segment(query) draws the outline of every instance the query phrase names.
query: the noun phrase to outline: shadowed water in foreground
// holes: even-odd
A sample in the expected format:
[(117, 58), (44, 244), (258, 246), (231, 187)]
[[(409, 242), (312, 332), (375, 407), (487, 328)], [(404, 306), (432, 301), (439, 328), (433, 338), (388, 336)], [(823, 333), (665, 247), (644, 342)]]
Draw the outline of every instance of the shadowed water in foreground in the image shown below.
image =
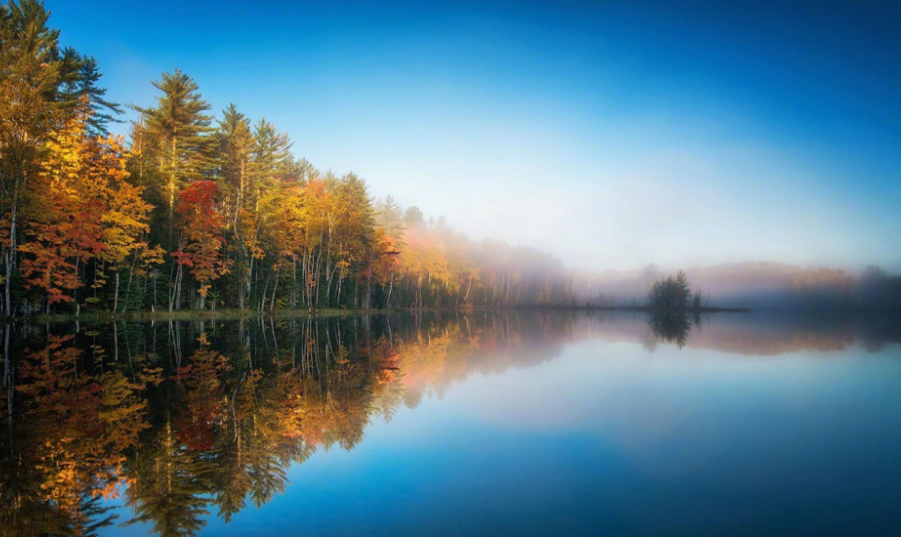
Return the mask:
[(0, 440), (0, 535), (426, 535), (887, 535), (901, 526), (901, 336), (898, 317), (887, 315), (720, 314), (705, 316), (507, 311), (306, 319), (92, 325), (6, 326)]

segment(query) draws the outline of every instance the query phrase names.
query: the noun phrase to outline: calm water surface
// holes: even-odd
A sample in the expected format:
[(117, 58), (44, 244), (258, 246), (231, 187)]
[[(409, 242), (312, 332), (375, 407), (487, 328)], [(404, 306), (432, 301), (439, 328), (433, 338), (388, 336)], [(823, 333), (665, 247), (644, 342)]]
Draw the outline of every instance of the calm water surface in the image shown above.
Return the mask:
[(243, 536), (550, 535), (694, 536), (713, 535), (901, 535), (901, 336), (896, 315), (721, 314), (700, 318), (552, 312), (477, 312), (473, 313), (244, 321), (31, 327), (9, 326), (0, 439), (0, 535), (239, 535)]

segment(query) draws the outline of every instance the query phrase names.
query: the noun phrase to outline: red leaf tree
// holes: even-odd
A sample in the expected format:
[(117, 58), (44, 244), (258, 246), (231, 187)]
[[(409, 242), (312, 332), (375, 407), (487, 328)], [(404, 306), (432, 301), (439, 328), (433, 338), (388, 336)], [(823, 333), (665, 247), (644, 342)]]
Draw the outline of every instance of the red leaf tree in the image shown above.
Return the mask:
[(194, 181), (180, 193), (176, 207), (180, 232), (179, 247), (172, 255), (178, 266), (178, 273), (176, 277), (176, 305), (180, 300), (180, 293), (183, 270), (186, 266), (194, 278), (200, 285), (201, 310), (211, 287), (211, 283), (228, 272), (228, 263), (221, 253), (225, 244), (223, 233), (225, 221), (216, 204), (217, 184), (210, 180)]

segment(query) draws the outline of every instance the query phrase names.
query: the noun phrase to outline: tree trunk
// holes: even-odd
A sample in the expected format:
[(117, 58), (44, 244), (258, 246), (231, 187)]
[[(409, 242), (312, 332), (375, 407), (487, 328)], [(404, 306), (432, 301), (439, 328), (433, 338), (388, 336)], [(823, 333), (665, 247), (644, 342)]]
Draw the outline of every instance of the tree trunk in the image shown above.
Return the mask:
[(175, 288), (173, 291), (174, 297), (174, 304), (170, 301), (170, 313), (172, 310), (174, 305), (174, 310), (180, 310), (180, 304), (181, 290), (183, 274), (183, 270), (182, 265), (178, 265), (177, 268), (175, 282), (176, 283)]
[(391, 309), (391, 298), (393, 290), (394, 284), (395, 275), (392, 269), (389, 285), (389, 287), (386, 299), (386, 308)]
[(10, 215), (10, 230), (9, 243), (5, 261), (6, 276), (4, 284), (5, 289), (4, 306), (4, 312), (7, 317), (12, 316), (11, 301), (11, 283), (15, 266), (15, 254), (17, 246), (16, 241), (16, 230), (18, 198), (20, 186), (24, 184), (24, 180), (17, 177), (14, 188), (11, 202)]
[(338, 280), (336, 302), (336, 307), (340, 308), (341, 304), (340, 300), (341, 298), (341, 291), (342, 287), (343, 277), (339, 274)]
[(293, 254), (292, 273), (293, 282), (292, 299), (292, 310), (297, 308), (298, 295), (297, 297), (297, 261), (296, 254)]
[(114, 305), (113, 314), (117, 313), (118, 309), (118, 302), (120, 283), (120, 274), (117, 269), (115, 276), (115, 282), (114, 301)]
[(177, 150), (176, 144), (177, 140), (174, 136), (171, 143), (171, 155), (169, 179), (169, 183), (168, 187), (169, 193), (169, 212), (168, 216), (169, 222), (169, 242), (170, 250), (174, 249), (174, 222), (176, 190), (176, 164), (177, 160), (176, 156)]
[(372, 260), (370, 257), (370, 264), (369, 268), (367, 272), (367, 282), (366, 293), (365, 298), (363, 302), (363, 309), (371, 309), (372, 280)]
[(270, 302), (270, 306), (269, 308), (270, 312), (274, 310), (274, 306), (280, 274), (280, 265), (277, 269), (275, 276), (274, 286)]

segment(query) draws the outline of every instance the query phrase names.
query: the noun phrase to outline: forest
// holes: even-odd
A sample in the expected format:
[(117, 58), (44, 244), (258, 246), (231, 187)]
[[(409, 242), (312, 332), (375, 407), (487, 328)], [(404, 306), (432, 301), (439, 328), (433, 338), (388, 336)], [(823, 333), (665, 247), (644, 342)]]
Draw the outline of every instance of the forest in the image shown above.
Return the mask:
[(49, 26), (49, 12), (36, 0), (5, 4), (0, 15), (0, 158), (0, 220), (3, 266), (3, 312), (8, 316), (45, 312), (164, 310), (234, 308), (267, 311), (278, 309), (505, 306), (562, 303), (569, 295), (560, 261), (535, 250), (490, 241), (474, 242), (453, 231), (444, 219), (427, 219), (417, 207), (401, 208), (391, 197), (372, 201), (365, 182), (352, 172), (342, 175), (320, 170), (292, 153), (292, 140), (267, 119), (250, 120), (232, 104), (215, 116), (192, 77), (176, 69), (152, 83), (158, 91), (157, 103), (133, 107), (137, 113), (128, 138), (109, 135), (110, 123), (121, 121), (122, 105), (106, 100), (98, 62), (76, 50), (60, 46), (58, 30)]
[[(595, 274), (566, 270), (558, 259), (539, 250), (488, 240), (475, 241), (454, 230), (444, 218), (427, 218), (417, 206), (402, 207), (390, 197), (372, 200), (366, 182), (355, 174), (320, 170), (294, 153), (291, 139), (266, 118), (250, 119), (232, 103), (216, 115), (191, 76), (175, 68), (152, 83), (157, 92), (156, 102), (130, 106), (136, 114), (128, 137), (110, 135), (111, 123), (121, 123), (125, 106), (107, 100), (100, 67), (93, 57), (61, 44), (60, 31), (50, 25), (50, 12), (38, 0), (23, 0), (0, 5), (0, 290), (3, 314), (8, 318), (43, 313), (76, 314), (86, 311), (117, 314), (130, 312), (235, 309), (262, 312), (285, 310), (565, 306), (609, 307), (642, 303), (657, 277), (656, 268), (625, 275)], [(751, 265), (688, 269), (688, 275), (708, 304), (712, 292), (718, 305), (898, 308), (901, 303), (901, 279), (873, 266), (857, 279), (840, 269), (804, 269), (760, 263)]]

